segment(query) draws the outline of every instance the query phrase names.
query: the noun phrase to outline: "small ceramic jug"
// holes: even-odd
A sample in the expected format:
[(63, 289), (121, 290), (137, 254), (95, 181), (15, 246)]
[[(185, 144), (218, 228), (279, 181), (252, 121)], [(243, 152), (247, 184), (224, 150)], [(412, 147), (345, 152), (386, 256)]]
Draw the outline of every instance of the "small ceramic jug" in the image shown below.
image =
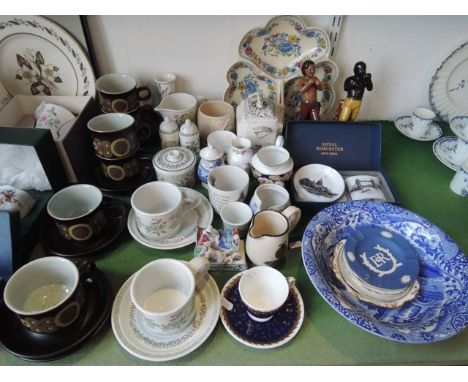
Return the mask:
[(180, 128), (179, 132), (179, 136), (180, 146), (185, 147), (191, 150), (194, 154), (198, 155), (200, 151), (200, 142), (199, 131), (197, 127), (190, 119), (186, 119), (184, 123)]
[(263, 210), (254, 215), (248, 233), (246, 240), (246, 254), (253, 264), (257, 265), (278, 266), (283, 263), (287, 253), (289, 232), (293, 230), (299, 221), (301, 216), (301, 210), (294, 206), (290, 206), (282, 212), (278, 212), (273, 210)]
[(160, 139), (162, 148), (165, 148), (179, 145), (179, 135), (177, 123), (173, 120), (166, 116), (163, 121), (160, 125), (159, 130)]
[(232, 165), (239, 167), (248, 172), (250, 168), (250, 164), (253, 153), (250, 140), (246, 138), (236, 138), (231, 141), (230, 147), (227, 154), (227, 164)]
[(197, 173), (200, 180), (204, 188), (208, 188), (207, 181), (208, 183), (208, 175), (211, 170), (224, 164), (224, 152), (220, 150), (213, 146), (209, 146), (204, 148), (200, 151), (200, 155), (201, 159), (198, 166)]

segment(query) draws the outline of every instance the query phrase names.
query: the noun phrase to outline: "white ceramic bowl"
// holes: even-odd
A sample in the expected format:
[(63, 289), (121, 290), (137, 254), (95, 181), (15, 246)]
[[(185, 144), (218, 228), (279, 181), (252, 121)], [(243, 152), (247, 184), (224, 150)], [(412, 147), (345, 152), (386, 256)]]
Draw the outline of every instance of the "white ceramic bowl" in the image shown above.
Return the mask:
[(298, 200), (308, 202), (332, 202), (337, 200), (343, 195), (345, 188), (345, 183), (343, 177), (334, 169), (328, 166), (320, 164), (311, 164), (301, 167), (295, 174), (293, 180), (293, 184)]

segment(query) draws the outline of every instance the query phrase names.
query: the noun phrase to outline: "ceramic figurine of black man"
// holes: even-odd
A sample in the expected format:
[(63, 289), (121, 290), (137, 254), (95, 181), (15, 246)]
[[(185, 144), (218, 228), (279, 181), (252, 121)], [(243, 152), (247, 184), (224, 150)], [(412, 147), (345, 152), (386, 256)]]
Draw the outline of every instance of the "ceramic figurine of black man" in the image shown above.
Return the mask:
[(359, 61), (354, 66), (354, 75), (347, 78), (344, 84), (344, 90), (347, 91), (347, 97), (343, 102), (339, 116), (339, 121), (348, 121), (350, 120), (354, 121), (357, 119), (365, 90), (372, 91), (373, 85), (370, 73), (366, 73), (366, 65), (363, 61)]

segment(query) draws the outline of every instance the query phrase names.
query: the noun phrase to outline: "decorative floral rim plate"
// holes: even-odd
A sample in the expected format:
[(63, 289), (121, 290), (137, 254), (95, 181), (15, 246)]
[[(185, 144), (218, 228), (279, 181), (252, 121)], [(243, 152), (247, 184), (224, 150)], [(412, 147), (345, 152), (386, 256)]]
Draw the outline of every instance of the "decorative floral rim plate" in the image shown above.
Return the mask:
[(432, 108), (440, 118), (447, 122), (453, 117), (459, 115), (464, 115), (468, 114), (468, 104), (466, 100), (468, 99), (468, 42), (465, 42), (448, 56), (441, 64), (432, 78), (429, 88), (429, 98)]
[(245, 35), (241, 41), (239, 48), (239, 55), (251, 62), (260, 69), (274, 78), (289, 78), (300, 73), (302, 64), (305, 60), (310, 59), (317, 63), (328, 55), (330, 51), (330, 41), (327, 33), (317, 28), (308, 28), (300, 17), (296, 16), (278, 16), (270, 20), (264, 28), (257, 28), (250, 31)]
[(131, 354), (142, 359), (152, 361), (169, 361), (185, 356), (203, 344), (210, 335), (217, 324), (220, 305), (220, 294), (216, 283), (212, 277), (208, 275), (202, 288), (196, 288), (195, 300), (196, 314), (193, 323), (179, 334), (157, 337), (148, 333), (141, 322), (142, 318), (132, 302), (130, 295), (130, 286), (133, 274), (124, 284), (116, 295), (111, 315), (111, 322), (114, 335), (121, 346)]
[(238, 285), (242, 272), (234, 276), (226, 283), (221, 292), (221, 297), (230, 301), (233, 305), (233, 310), (229, 311), (222, 306), (220, 312), (220, 317), (224, 326), (231, 336), (240, 342), (250, 347), (261, 349), (269, 349), (281, 346), (293, 339), (299, 331), (302, 325), (304, 317), (304, 306), (302, 298), (297, 288), (292, 288), (284, 305), (276, 314), (273, 318), (266, 322), (260, 323), (253, 320), (248, 316), (245, 306), (241, 300), (238, 290)]
[(433, 147), (433, 151), (437, 159), (446, 166), (455, 171), (459, 169), (460, 165), (456, 163), (456, 162), (453, 158), (451, 153), (455, 152), (457, 144), (457, 136), (447, 136), (439, 139), (434, 142)]
[[(331, 110), (335, 102), (336, 96), (333, 86), (339, 74), (337, 64), (330, 60), (325, 60), (315, 64), (315, 75), (323, 81), (327, 81), (330, 86), (322, 91), (318, 91), (318, 100), (321, 104), (320, 115), (322, 116)], [(287, 120), (297, 120), (299, 117), (299, 113), (301, 101), (301, 95), (298, 88), (298, 81), (301, 76), (299, 76), (288, 80), (284, 85), (284, 92), (285, 114)]]
[(95, 79), (93, 70), (87, 55), (73, 37), (56, 24), (43, 17), (37, 16), (0, 16), (0, 60), (2, 64), (0, 68), (0, 80), (10, 94), (45, 95), (64, 96), (86, 95), (95, 96)]
[(172, 237), (167, 239), (155, 240), (149, 240), (142, 236), (137, 226), (136, 222), (135, 213), (133, 209), (130, 210), (127, 224), (128, 229), (133, 238), (141, 244), (154, 249), (168, 250), (180, 248), (196, 242), (197, 226), (208, 227), (211, 223), (213, 219), (213, 210), (209, 202), (206, 197), (197, 191), (189, 188), (181, 187), (179, 188), (188, 195), (192, 199), (198, 197), (200, 198), (200, 204), (195, 208), (186, 212), (183, 216), (183, 223), (179, 233)]
[[(368, 332), (392, 340), (407, 343), (430, 343), (444, 340), (461, 332), (468, 324), (468, 259), (449, 236), (429, 221), (412, 212), (392, 204), (369, 201), (351, 201), (342, 203), (337, 203), (321, 211), (309, 223), (302, 238), (302, 255), (307, 274), (318, 292), (330, 306), (349, 321)], [(332, 265), (333, 253), (336, 245), (361, 225), (370, 225), (400, 234), (413, 246), (420, 258), (420, 271), (418, 277), (420, 289), (416, 297), (400, 308), (392, 309), (383, 308), (361, 301), (347, 290), (335, 277)]]
[(229, 103), (234, 107), (238, 106), (242, 100), (255, 93), (262, 93), (264, 97), (273, 102), (277, 102), (277, 86), (274, 79), (267, 75), (262, 73), (253, 65), (248, 62), (240, 61), (232, 65), (227, 72), (227, 79), (229, 86), (224, 95), (224, 101)]
[(412, 135), (413, 127), (411, 116), (403, 116), (398, 118), (394, 122), (395, 126), (400, 133), (409, 138), (418, 141), (432, 141), (441, 137), (442, 135), (442, 129), (434, 122), (432, 122), (428, 130), (423, 137), (416, 137)]

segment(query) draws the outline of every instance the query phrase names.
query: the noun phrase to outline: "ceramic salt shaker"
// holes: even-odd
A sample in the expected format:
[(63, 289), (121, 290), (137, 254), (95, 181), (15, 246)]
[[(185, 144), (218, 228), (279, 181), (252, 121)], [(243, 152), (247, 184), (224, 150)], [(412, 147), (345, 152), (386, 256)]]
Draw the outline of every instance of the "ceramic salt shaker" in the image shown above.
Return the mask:
[(159, 131), (161, 146), (163, 149), (168, 147), (177, 146), (179, 145), (179, 133), (177, 123), (173, 120), (166, 116), (164, 117), (164, 121), (160, 124)]
[(204, 148), (200, 151), (200, 155), (201, 159), (199, 163), (197, 173), (203, 187), (207, 188), (208, 175), (211, 170), (224, 164), (224, 151), (220, 150), (213, 146), (209, 146)]
[(186, 119), (184, 123), (180, 128), (179, 132), (179, 136), (180, 146), (185, 147), (191, 150), (194, 154), (198, 155), (200, 151), (200, 140), (199, 131), (197, 127), (190, 119)]

